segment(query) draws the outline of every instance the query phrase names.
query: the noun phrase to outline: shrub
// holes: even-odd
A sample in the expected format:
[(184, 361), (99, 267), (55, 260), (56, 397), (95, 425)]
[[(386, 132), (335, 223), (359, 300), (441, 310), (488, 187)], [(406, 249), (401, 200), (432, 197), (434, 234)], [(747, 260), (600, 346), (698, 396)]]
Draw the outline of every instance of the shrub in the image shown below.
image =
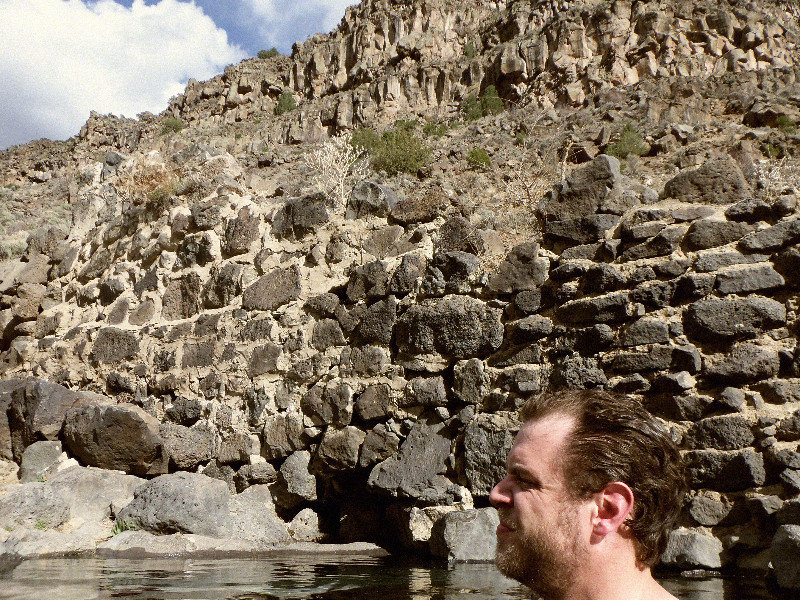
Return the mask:
[(437, 137), (441, 137), (446, 134), (450, 127), (447, 123), (441, 122), (439, 123), (429, 122), (424, 125), (423, 130), (423, 135)]
[(428, 164), (430, 157), (430, 149), (414, 133), (413, 129), (408, 127), (406, 121), (398, 121), (393, 128), (386, 131), (380, 136), (373, 128), (362, 128), (354, 131), (351, 137), (350, 144), (369, 154), (372, 159), (372, 167), (377, 171), (385, 171), (390, 175), (394, 175), (400, 172), (415, 173), (420, 169)]
[(373, 168), (377, 171), (385, 171), (390, 175), (395, 175), (399, 172), (415, 173), (428, 164), (430, 160), (430, 149), (417, 137), (411, 131), (394, 128), (383, 133), (378, 150), (373, 159)]
[(489, 115), (497, 114), (504, 111), (505, 107), (503, 101), (499, 96), (496, 87), (493, 85), (488, 85), (480, 96), (482, 113), (484, 116)]
[(344, 212), (348, 198), (355, 184), (366, 176), (368, 168), (363, 149), (352, 142), (352, 133), (346, 132), (328, 140), (319, 149), (304, 157), (305, 163), (313, 174), (313, 186), (332, 200), (337, 211)]
[(483, 116), (483, 111), (480, 99), (472, 93), (462, 100), (460, 110), (466, 122), (477, 120)]
[(164, 121), (161, 133), (163, 135), (167, 135), (173, 133), (177, 133), (183, 130), (186, 126), (184, 122), (179, 118), (171, 117), (167, 117)]
[(461, 104), (461, 111), (464, 117), (465, 121), (474, 121), (484, 116), (496, 114), (505, 111), (505, 106), (494, 85), (489, 85), (483, 91), (479, 97), (471, 94), (464, 98)]
[(643, 156), (649, 152), (650, 147), (631, 123), (627, 123), (622, 130), (618, 141), (609, 145), (606, 150), (607, 154), (622, 159), (630, 155)]
[(786, 115), (778, 115), (776, 118), (774, 123), (775, 127), (787, 135), (791, 135), (797, 132), (798, 126), (796, 122), (792, 119)]
[(274, 115), (279, 116), (285, 113), (296, 109), (297, 105), (296, 101), (292, 93), (288, 91), (284, 91), (280, 96), (274, 110)]
[(472, 148), (467, 155), (466, 160), (468, 164), (471, 168), (488, 168), (490, 165), (490, 155), (484, 148)]
[(369, 153), (373, 154), (377, 152), (381, 144), (381, 136), (376, 130), (370, 127), (365, 127), (353, 130), (351, 137), (351, 146), (360, 148)]
[(476, 48), (472, 41), (468, 41), (465, 45), (463, 49), (464, 56), (470, 59), (474, 58), (477, 54)]
[(418, 123), (418, 119), (400, 119), (395, 121), (394, 128), (400, 130), (408, 131), (412, 131), (417, 128)]
[(274, 47), (267, 50), (260, 50), (257, 54), (258, 59), (266, 59), (274, 57), (279, 55), (278, 50)]

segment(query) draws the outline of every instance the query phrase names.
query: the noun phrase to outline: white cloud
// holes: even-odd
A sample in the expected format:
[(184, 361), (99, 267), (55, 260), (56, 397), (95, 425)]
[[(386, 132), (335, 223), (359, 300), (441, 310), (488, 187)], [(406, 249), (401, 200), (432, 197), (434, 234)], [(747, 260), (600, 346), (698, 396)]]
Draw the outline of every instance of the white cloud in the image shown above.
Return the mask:
[(296, 41), (301, 41), (308, 35), (314, 32), (329, 32), (339, 24), (348, 6), (358, 4), (359, 0), (244, 0), (258, 21), (261, 34), (264, 40), (263, 47), (276, 46), (287, 46)]
[(225, 65), (239, 61), (245, 56), (241, 49), (229, 44), (226, 34), (193, 1), (165, 0), (149, 5), (137, 0), (128, 8), (111, 0), (0, 0), (0, 34), (5, 50), (0, 56), (0, 148), (40, 137), (64, 139), (77, 133), (91, 111), (134, 116), (143, 111), (159, 112), (165, 108), (170, 97), (182, 92), (189, 77), (206, 79), (222, 71)]

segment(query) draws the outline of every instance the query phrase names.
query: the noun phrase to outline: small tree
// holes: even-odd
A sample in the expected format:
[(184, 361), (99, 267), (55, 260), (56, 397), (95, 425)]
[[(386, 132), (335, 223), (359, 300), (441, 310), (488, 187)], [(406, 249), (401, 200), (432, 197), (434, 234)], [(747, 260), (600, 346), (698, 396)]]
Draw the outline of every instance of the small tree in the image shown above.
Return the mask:
[(279, 116), (285, 113), (297, 109), (297, 103), (292, 93), (288, 91), (284, 91), (280, 96), (274, 110), (274, 115)]
[(364, 156), (365, 152), (361, 147), (352, 145), (352, 133), (347, 131), (329, 139), (318, 149), (304, 157), (304, 161), (309, 170), (314, 173), (312, 182), (315, 188), (333, 201), (335, 210), (343, 213), (346, 207), (348, 197), (357, 181), (366, 177), (368, 170), (368, 161)]
[(266, 59), (274, 57), (279, 55), (278, 50), (274, 47), (267, 50), (260, 50), (257, 54), (258, 58), (262, 59)]

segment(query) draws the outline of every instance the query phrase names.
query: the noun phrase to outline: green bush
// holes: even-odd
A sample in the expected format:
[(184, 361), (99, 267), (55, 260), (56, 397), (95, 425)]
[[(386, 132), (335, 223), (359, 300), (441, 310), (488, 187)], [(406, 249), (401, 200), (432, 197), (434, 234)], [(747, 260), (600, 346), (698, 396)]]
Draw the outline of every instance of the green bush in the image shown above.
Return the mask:
[(261, 59), (266, 59), (274, 57), (279, 55), (278, 50), (274, 47), (267, 50), (261, 50), (257, 53), (257, 57)]
[(274, 110), (274, 115), (279, 116), (285, 113), (296, 109), (297, 105), (296, 101), (292, 93), (288, 91), (284, 91), (280, 96)]
[(503, 112), (505, 108), (503, 101), (499, 96), (496, 87), (493, 85), (489, 85), (484, 90), (480, 98), (483, 116), (497, 114)]
[(423, 135), (437, 137), (441, 137), (446, 134), (450, 127), (447, 123), (443, 122), (437, 123), (429, 122), (424, 125), (423, 130)]
[(394, 127), (386, 131), (382, 135), (372, 128), (368, 127), (357, 129), (352, 132), (350, 143), (353, 147), (357, 147), (367, 152), (371, 159), (373, 169), (377, 171), (385, 171), (390, 175), (394, 175), (400, 172), (415, 173), (428, 164), (430, 160), (430, 150), (424, 142), (414, 134), (414, 129), (410, 126), (411, 122), (402, 120), (395, 123)]
[(788, 135), (791, 135), (797, 132), (798, 126), (796, 122), (792, 119), (786, 115), (780, 115), (776, 117), (774, 124), (776, 128)]
[(487, 150), (480, 148), (472, 148), (467, 155), (466, 160), (468, 164), (471, 168), (488, 168), (490, 165), (490, 156)]
[(417, 128), (418, 123), (418, 119), (400, 119), (395, 121), (394, 128), (400, 130), (408, 131), (412, 131)]
[(472, 93), (462, 100), (460, 109), (463, 116), (467, 122), (476, 120), (484, 116), (496, 114), (504, 111), (505, 107), (503, 101), (500, 97), (494, 85), (489, 85), (483, 91), (479, 98)]
[(638, 132), (632, 123), (627, 123), (622, 130), (618, 141), (609, 145), (606, 150), (606, 154), (622, 159), (630, 155), (643, 156), (649, 152), (650, 147)]
[(363, 128), (356, 129), (352, 132), (350, 144), (354, 147), (360, 148), (371, 154), (376, 154), (381, 144), (381, 136), (376, 130), (370, 127), (365, 127)]
[(483, 116), (483, 112), (480, 99), (472, 93), (462, 100), (460, 110), (464, 118), (464, 120), (468, 122), (476, 120)]
[(383, 133), (378, 151), (373, 158), (373, 168), (377, 171), (385, 171), (390, 175), (394, 175), (400, 172), (404, 172), (414, 174), (430, 162), (430, 149), (417, 137), (411, 131), (394, 128)]
[(161, 133), (163, 135), (167, 135), (173, 133), (177, 133), (183, 130), (187, 125), (179, 118), (171, 117), (167, 117), (164, 121)]
[(474, 58), (477, 54), (476, 46), (470, 41), (465, 44), (463, 50), (464, 56), (470, 59)]

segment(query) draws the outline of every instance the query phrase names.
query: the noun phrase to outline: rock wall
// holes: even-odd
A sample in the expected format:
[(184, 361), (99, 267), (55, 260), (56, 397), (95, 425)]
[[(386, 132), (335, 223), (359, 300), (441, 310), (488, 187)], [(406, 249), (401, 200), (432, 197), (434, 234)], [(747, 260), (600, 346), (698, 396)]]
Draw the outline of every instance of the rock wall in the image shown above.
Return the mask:
[[(2, 459), (23, 463), (24, 450), (37, 440), (58, 441), (83, 464), (145, 476), (192, 470), (226, 481), (232, 492), (268, 484), (279, 516), (290, 521), (302, 508), (317, 511), (325, 529), (344, 540), (391, 539), (405, 547), (442, 552), (441, 525), (458, 518), (448, 514), (485, 505), (515, 431), (514, 412), (528, 395), (550, 388), (603, 387), (637, 395), (666, 422), (684, 450), (693, 491), (665, 561), (680, 568), (765, 567), (773, 535), (792, 538), (800, 504), (800, 358), (797, 347), (800, 223), (797, 189), (776, 188), (767, 196), (730, 155), (720, 155), (697, 168), (683, 170), (656, 191), (621, 175), (619, 160), (601, 154), (554, 187), (540, 202), (544, 239), (519, 244), (494, 267), (484, 257), (491, 235), (458, 215), (432, 212), (419, 197), (366, 181), (356, 186), (344, 215), (336, 214), (322, 196), (261, 200), (224, 181), (212, 193), (178, 196), (168, 210), (150, 203), (132, 204), (79, 239), (32, 239), (27, 255), (6, 272), (0, 289), (4, 420), (0, 425)], [(197, 149), (181, 153), (184, 169), (241, 176), (234, 158)], [(29, 375), (52, 383), (14, 378)], [(57, 383), (86, 393), (69, 393)]]

